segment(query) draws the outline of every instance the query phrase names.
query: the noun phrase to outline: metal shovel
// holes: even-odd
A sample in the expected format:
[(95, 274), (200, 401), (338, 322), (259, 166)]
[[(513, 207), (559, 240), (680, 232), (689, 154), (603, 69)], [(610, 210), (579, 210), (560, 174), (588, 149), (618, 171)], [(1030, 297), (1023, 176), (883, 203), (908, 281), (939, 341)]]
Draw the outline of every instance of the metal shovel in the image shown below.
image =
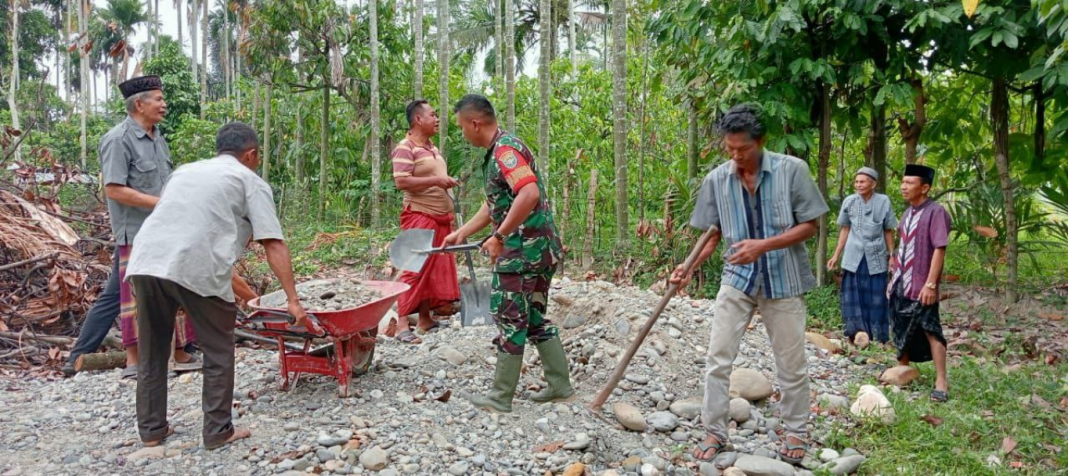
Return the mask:
[[(472, 326), (491, 325), (495, 322), (490, 311), (490, 303), (491, 289), (487, 283), (479, 283), (476, 277), (470, 250), (464, 250), (465, 260), (470, 276), (470, 282), (460, 284), (461, 298), (461, 322), (464, 327)], [(454, 203), (455, 213), (460, 226), (464, 225), (458, 198), (460, 188), (456, 187), (456, 196), (451, 196)], [(477, 243), (472, 250), (478, 250), (483, 243)], [(473, 246), (471, 245), (459, 245), (463, 246)]]

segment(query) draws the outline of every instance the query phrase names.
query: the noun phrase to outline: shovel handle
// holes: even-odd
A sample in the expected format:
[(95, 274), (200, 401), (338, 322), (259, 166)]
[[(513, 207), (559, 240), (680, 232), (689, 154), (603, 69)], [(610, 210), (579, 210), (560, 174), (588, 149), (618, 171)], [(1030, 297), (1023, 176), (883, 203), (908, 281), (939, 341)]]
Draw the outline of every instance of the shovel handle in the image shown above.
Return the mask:
[[(625, 373), (634, 355), (673, 296), (678, 292), (679, 284), (670, 284), (654, 312), (641, 329), (638, 335), (620, 361), (611, 377), (602, 390), (590, 404), (589, 409), (595, 413), (599, 413), (601, 408), (612, 393)], [(693, 249), (683, 264), (684, 276), (694, 266), (698, 256), (711, 238), (714, 233), (715, 228), (705, 231), (698, 240)]]

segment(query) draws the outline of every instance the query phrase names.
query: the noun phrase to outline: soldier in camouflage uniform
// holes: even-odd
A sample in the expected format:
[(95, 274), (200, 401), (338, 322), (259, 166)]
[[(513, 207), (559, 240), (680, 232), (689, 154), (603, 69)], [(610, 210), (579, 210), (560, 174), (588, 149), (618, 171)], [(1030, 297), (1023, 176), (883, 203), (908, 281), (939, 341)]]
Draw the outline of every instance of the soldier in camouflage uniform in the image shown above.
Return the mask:
[(520, 373), (526, 341), (534, 343), (543, 363), (547, 388), (531, 395), (531, 400), (541, 403), (570, 400), (575, 394), (570, 382), (567, 357), (558, 335), (558, 327), (545, 317), (549, 287), (562, 253), (562, 247), (532, 153), (520, 139), (498, 127), (492, 104), (483, 96), (471, 94), (463, 97), (456, 105), (454, 111), (465, 138), (474, 146), (488, 149), (482, 165), (485, 173), (487, 200), (473, 218), (445, 239), (445, 244), (458, 244), (492, 223), (494, 232), (482, 245), (482, 254), (489, 256), (494, 264), (492, 285), (491, 310), (500, 332), (495, 341), (498, 351), (494, 384), (487, 394), (467, 397), (477, 407), (492, 411), (509, 412)]

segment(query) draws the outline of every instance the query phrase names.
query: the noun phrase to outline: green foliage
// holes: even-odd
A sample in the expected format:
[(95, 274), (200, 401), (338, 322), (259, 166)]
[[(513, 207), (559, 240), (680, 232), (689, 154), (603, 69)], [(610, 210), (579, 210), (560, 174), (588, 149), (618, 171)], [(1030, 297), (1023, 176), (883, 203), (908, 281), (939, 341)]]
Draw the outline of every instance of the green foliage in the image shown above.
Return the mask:
[[(38, 60), (55, 51), (59, 43), (59, 36), (46, 11), (38, 8), (19, 8), (19, 57), (20, 79), (43, 79), (45, 74), (49, 72), (51, 65), (42, 65), (37, 63)], [(0, 36), (0, 68), (2, 72), (0, 83), (8, 84), (12, 62), (11, 33), (11, 1), (0, 2), (0, 25), (4, 25), (3, 32)], [(8, 106), (5, 101), (0, 104), (0, 109), (6, 110)], [(54, 83), (54, 71), (50, 77)], [(13, 3), (22, 5), (22, 1)], [(36, 4), (45, 2), (32, 2)]]
[(832, 284), (818, 287), (804, 296), (809, 316), (806, 326), (811, 329), (817, 329), (818, 332), (839, 331), (843, 330), (843, 320), (841, 310), (839, 285)]
[(163, 133), (168, 135), (178, 130), (184, 121), (200, 113), (199, 87), (192, 75), (188, 59), (182, 52), (177, 42), (168, 36), (160, 36), (159, 53), (144, 64), (143, 73), (147, 75), (159, 75), (164, 85), (165, 100), (167, 104), (167, 115), (159, 126)]

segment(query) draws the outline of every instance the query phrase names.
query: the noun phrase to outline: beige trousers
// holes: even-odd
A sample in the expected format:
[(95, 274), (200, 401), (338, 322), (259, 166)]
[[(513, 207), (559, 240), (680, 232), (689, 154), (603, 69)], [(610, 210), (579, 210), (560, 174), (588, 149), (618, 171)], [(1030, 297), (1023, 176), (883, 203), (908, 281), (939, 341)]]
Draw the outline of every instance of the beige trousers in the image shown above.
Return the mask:
[(781, 396), (781, 415), (787, 434), (806, 437), (810, 406), (806, 356), (804, 351), (805, 335), (806, 306), (802, 297), (775, 299), (749, 296), (732, 287), (723, 285), (717, 296), (712, 321), (705, 374), (706, 378), (702, 414), (702, 422), (708, 432), (723, 442), (728, 441), (727, 429), (729, 414), (729, 382), (734, 362), (744, 335), (755, 311), (759, 307), (765, 327), (770, 338), (775, 359)]

